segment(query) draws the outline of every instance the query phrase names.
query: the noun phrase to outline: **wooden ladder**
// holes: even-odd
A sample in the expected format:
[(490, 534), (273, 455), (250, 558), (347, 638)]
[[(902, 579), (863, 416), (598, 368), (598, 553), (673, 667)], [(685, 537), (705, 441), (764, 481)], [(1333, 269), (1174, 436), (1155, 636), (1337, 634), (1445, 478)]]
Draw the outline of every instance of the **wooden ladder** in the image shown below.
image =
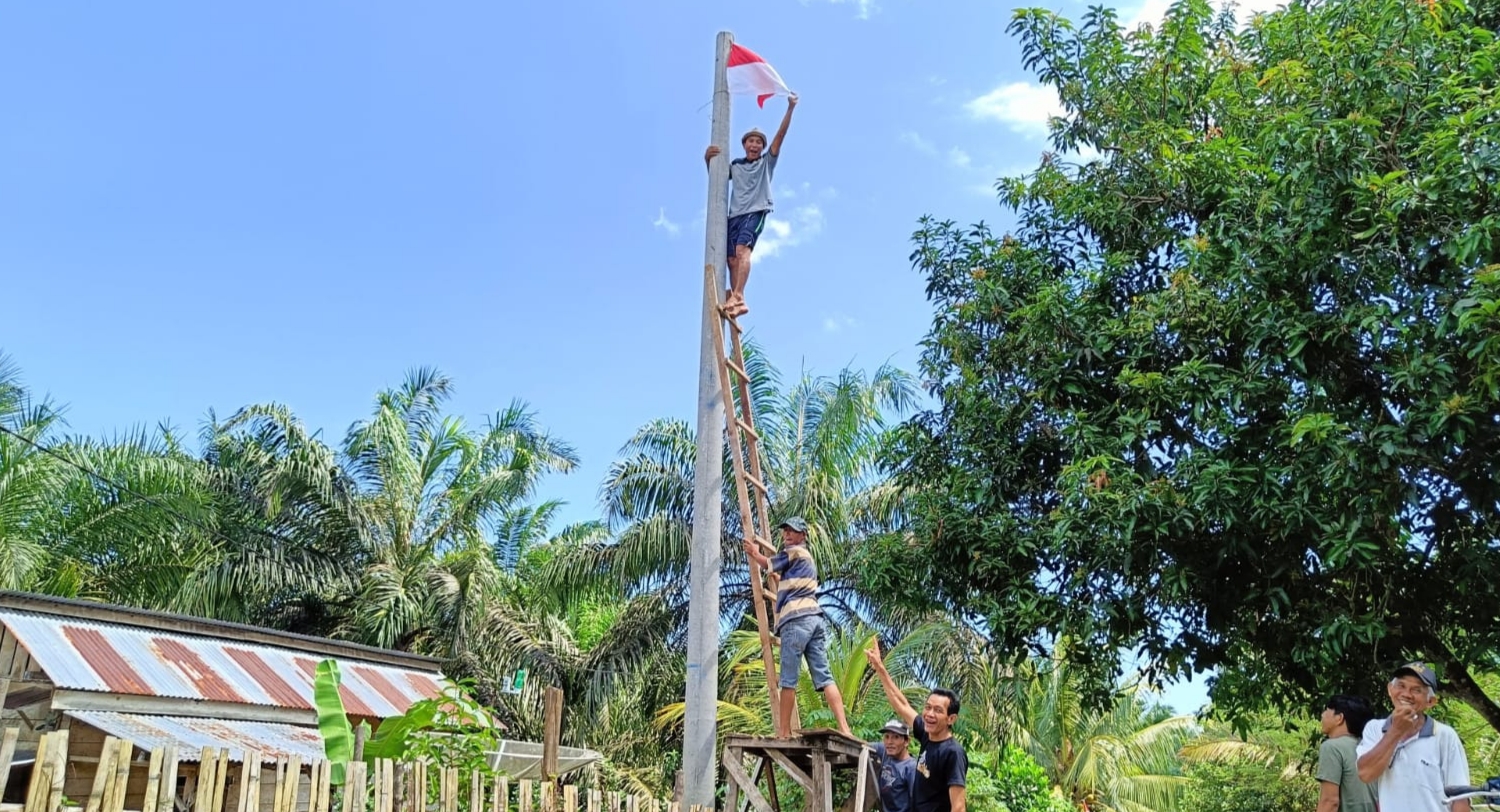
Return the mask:
[[(750, 381), (742, 346), (742, 329), (735, 318), (723, 315), (720, 305), (717, 274), (713, 265), (706, 265), (706, 300), (718, 353), (718, 372), (741, 520), (741, 531), (746, 542), (754, 544), (768, 557), (778, 552), (771, 538), (768, 490), (765, 481), (759, 448), (759, 436), (755, 428)], [(774, 597), (777, 586), (776, 574), (762, 571), (754, 559), (748, 561), (754, 607), (761, 645), (773, 723), (778, 718), (779, 688), (777, 663), (773, 651)], [(726, 352), (724, 336), (728, 324), (731, 352)], [(772, 607), (768, 609), (767, 592), (772, 596)], [(790, 736), (790, 731), (778, 731), (779, 736)]]

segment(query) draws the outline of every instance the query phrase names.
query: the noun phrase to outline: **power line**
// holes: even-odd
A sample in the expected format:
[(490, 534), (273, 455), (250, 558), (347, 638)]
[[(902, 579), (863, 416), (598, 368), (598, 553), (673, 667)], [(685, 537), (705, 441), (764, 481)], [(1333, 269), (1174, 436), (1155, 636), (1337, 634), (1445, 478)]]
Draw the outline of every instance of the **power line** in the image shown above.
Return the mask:
[[(39, 452), (71, 467), (102, 484), (154, 506), (181, 522), (193, 526), (230, 545), (239, 546), (239, 542), (213, 527), (188, 515), (153, 497), (117, 482), (89, 467), (0, 423), (0, 432), (15, 438)], [(295, 543), (291, 540), (268, 531), (253, 527), (243, 527), (251, 534), (262, 536), (283, 545)]]

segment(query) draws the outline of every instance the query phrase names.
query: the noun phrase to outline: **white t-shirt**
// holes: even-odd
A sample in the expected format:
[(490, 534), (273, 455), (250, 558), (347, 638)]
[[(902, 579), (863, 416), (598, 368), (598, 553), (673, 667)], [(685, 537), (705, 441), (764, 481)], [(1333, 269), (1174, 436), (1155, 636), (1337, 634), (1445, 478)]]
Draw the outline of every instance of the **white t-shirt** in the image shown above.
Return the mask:
[[(1427, 716), (1420, 733), (1398, 744), (1390, 764), (1377, 780), (1380, 812), (1449, 812), (1449, 807), (1443, 803), (1445, 786), (1469, 785), (1470, 777), (1466, 754), (1457, 734), (1452, 728)], [(1372, 719), (1365, 727), (1357, 752), (1360, 757), (1373, 750), (1383, 737), (1390, 724), (1389, 718)]]

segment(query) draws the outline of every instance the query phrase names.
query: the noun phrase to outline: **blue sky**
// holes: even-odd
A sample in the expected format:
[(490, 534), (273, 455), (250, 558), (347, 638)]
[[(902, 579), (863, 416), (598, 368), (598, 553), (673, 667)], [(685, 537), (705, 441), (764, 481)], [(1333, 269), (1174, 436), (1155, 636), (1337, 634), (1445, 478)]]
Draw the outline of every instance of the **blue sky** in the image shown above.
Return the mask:
[[(648, 419), (694, 414), (712, 66), (715, 33), (723, 28), (767, 59), (802, 98), (775, 179), (777, 211), (757, 254), (745, 322), (786, 375), (892, 362), (911, 370), (931, 313), (907, 255), (919, 215), (1005, 225), (991, 187), (996, 176), (1035, 165), (1055, 97), (1031, 84), (1004, 29), (1014, 5), (977, 0), (814, 0), (525, 3), (455, 1), (438, 4), (330, 0), (318, 3), (207, 4), (189, 1), (100, 4), (8, 3), (0, 31), (0, 272), (5, 291), (0, 343), (33, 389), (66, 404), (70, 431), (101, 436), (164, 422), (192, 434), (211, 408), (225, 415), (250, 402), (281, 401), (334, 441), (369, 409), (373, 395), (416, 365), (435, 365), (457, 381), (453, 410), (476, 422), (518, 397), (584, 456), (580, 471), (548, 482), (546, 494), (570, 501), (569, 519), (591, 517), (599, 481), (621, 444)], [(785, 102), (735, 99), (733, 131), (776, 126)], [(1126, 20), (1160, 18), (1162, 0), (1120, 9)], [(1048, 0), (1075, 17), (1083, 4)]]

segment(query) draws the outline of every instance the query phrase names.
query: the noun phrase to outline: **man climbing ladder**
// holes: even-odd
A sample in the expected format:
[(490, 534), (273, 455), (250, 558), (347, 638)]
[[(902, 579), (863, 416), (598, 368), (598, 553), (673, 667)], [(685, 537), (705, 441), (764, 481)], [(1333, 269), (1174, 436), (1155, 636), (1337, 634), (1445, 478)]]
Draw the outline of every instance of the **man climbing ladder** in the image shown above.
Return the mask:
[[(744, 293), (750, 271), (752, 252), (773, 207), (771, 184), (778, 159), (798, 98), (796, 94), (789, 94), (785, 114), (775, 135), (767, 148), (765, 135), (759, 129), (751, 129), (741, 139), (746, 156), (732, 161), (730, 168), (730, 193), (728, 213), (728, 263), (730, 283), (722, 308), (724, 315), (732, 318), (748, 313)], [(706, 165), (722, 152), (718, 146), (710, 145), (705, 152)]]

